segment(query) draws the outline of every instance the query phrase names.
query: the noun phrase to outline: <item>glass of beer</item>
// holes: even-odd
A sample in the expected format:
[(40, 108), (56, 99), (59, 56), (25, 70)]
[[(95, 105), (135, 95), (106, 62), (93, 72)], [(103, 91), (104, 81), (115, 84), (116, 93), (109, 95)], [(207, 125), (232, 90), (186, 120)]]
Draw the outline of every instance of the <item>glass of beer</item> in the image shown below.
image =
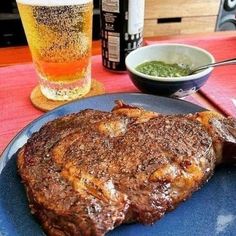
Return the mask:
[(72, 100), (83, 96), (90, 91), (91, 83), (91, 53), (92, 31), (92, 18), (93, 4), (92, 0), (17, 0), (17, 3), (20, 15), (35, 67), (39, 78), (39, 83), (42, 94), (49, 99), (56, 100)]

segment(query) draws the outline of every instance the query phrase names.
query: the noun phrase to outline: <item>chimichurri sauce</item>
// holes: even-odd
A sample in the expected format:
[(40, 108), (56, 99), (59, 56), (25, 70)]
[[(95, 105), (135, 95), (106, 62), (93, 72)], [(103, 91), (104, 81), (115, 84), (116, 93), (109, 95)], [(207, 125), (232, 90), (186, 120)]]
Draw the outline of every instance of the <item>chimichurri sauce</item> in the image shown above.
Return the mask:
[(141, 64), (136, 67), (136, 70), (144, 74), (151, 75), (149, 76), (164, 77), (177, 77), (186, 76), (189, 74), (190, 70), (189, 65), (168, 64), (162, 61), (150, 61)]

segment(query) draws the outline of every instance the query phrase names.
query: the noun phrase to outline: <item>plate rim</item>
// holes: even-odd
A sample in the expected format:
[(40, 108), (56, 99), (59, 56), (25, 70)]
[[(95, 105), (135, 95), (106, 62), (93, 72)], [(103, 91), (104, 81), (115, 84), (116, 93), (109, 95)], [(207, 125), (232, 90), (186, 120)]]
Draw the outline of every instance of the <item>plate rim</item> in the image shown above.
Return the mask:
[[(178, 103), (185, 103), (194, 107), (200, 111), (203, 110), (207, 110), (205, 108), (190, 102), (173, 98), (169, 98), (152, 95), (139, 93), (125, 93), (121, 92), (117, 93), (112, 93), (100, 95), (73, 101), (67, 103), (67, 104), (63, 105), (60, 106), (48, 112), (44, 113), (30, 122), (19, 131), (12, 139), (6, 147), (2, 153), (0, 157), (0, 177), (2, 173), (2, 171), (11, 158), (16, 154), (14, 152), (13, 155), (10, 155), (10, 158), (6, 160), (6, 162), (3, 168), (1, 170), (1, 164), (3, 155), (9, 155), (8, 150), (14, 143), (20, 135), (30, 127), (39, 120), (43, 118), (48, 116), (49, 114), (54, 113), (56, 109), (57, 110), (63, 109), (63, 107), (68, 106), (68, 104), (75, 104), (82, 102), (85, 100), (95, 99), (98, 97), (107, 97), (117, 95), (121, 96), (123, 95), (140, 96), (145, 96), (153, 98), (157, 98), (157, 103), (159, 100), (159, 98), (170, 101), (178, 101)], [(74, 111), (69, 111), (66, 113), (57, 115), (57, 117), (73, 113), (73, 112)], [(78, 112), (82, 109), (78, 105), (78, 108), (74, 112)], [(146, 99), (145, 101), (144, 99), (144, 105), (145, 103)], [(30, 137), (27, 137), (27, 141), (28, 139)], [(1, 234), (1, 229), (0, 231), (0, 236)], [(44, 124), (45, 123), (41, 124), (44, 125)]]

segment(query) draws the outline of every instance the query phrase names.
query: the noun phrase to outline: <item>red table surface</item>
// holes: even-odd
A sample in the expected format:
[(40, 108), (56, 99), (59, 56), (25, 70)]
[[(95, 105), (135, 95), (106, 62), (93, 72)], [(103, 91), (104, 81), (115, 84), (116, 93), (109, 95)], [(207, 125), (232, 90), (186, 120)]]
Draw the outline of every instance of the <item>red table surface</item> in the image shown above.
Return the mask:
[[(24, 127), (33, 120), (44, 113), (33, 107), (30, 101), (29, 97), (32, 90), (37, 84), (37, 76), (31, 63), (27, 64), (0, 68), (0, 104), (1, 108), (0, 123), (0, 153), (17, 133)], [(233, 102), (236, 101), (236, 82), (235, 77), (236, 67), (231, 66), (216, 69), (207, 83), (203, 88), (201, 92), (221, 109), (226, 114), (236, 116), (236, 109)], [(104, 69), (101, 64), (101, 56), (95, 56), (92, 60), (92, 77), (104, 83), (106, 93), (119, 92), (138, 92), (126, 74), (112, 73)], [(236, 49), (236, 37), (217, 37), (212, 39), (208, 37), (206, 41), (204, 38), (191, 38), (183, 40), (171, 40), (175, 42), (186, 43), (199, 46), (208, 50), (215, 56), (216, 60), (224, 59), (227, 57), (235, 57)], [(150, 41), (146, 44), (157, 43), (157, 42)], [(191, 97), (188, 100), (195, 102)]]
[[(1, 110), (0, 121), (0, 154), (6, 146), (15, 135), (24, 127), (32, 121), (44, 113), (38, 110), (32, 105), (29, 97), (32, 90), (37, 84), (37, 76), (32, 63), (27, 64), (5, 67), (0, 69), (0, 106)], [(105, 85), (105, 89), (106, 93), (119, 92), (137, 92), (137, 90), (129, 79), (127, 74), (123, 74), (113, 73), (107, 71), (102, 67), (101, 62), (101, 56), (96, 56), (92, 58), (92, 77), (100, 81)]]
[[(222, 67), (218, 67), (214, 69), (212, 74), (206, 84), (200, 89), (200, 93), (201, 93), (216, 107), (226, 115), (230, 115), (236, 117), (236, 65), (229, 65)], [(198, 46), (209, 51), (215, 58), (216, 61), (232, 58), (236, 58), (236, 33), (235, 36), (208, 37), (183, 39), (174, 40), (156, 41), (146, 41), (146, 45), (169, 42), (182, 43)]]
[[(0, 153), (17, 133), (28, 124), (39, 116), (43, 114), (43, 112), (38, 110), (32, 105), (29, 97), (32, 90), (37, 84), (37, 76), (32, 63), (1, 68), (0, 69), (0, 104), (1, 108), (0, 123)], [(92, 59), (92, 78), (96, 79), (104, 84), (106, 93), (123, 92), (139, 92), (132, 83), (127, 73), (113, 73), (104, 69), (101, 62), (101, 56), (94, 56)], [(191, 97), (187, 100), (199, 104)]]

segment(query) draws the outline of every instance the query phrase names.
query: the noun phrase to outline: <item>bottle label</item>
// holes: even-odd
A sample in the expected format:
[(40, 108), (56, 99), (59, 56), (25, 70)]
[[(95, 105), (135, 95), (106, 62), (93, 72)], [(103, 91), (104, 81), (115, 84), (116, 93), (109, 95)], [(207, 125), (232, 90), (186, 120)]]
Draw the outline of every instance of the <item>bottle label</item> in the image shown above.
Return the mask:
[(108, 12), (120, 13), (119, 12), (119, 8), (120, 10), (119, 4), (119, 0), (102, 0), (102, 10)]
[(116, 62), (120, 62), (120, 35), (121, 34), (117, 33), (108, 32), (108, 60), (111, 61)]
[(137, 34), (141, 32), (142, 32), (144, 23), (144, 7), (145, 1), (141, 0), (130, 0), (128, 4), (128, 34)]

